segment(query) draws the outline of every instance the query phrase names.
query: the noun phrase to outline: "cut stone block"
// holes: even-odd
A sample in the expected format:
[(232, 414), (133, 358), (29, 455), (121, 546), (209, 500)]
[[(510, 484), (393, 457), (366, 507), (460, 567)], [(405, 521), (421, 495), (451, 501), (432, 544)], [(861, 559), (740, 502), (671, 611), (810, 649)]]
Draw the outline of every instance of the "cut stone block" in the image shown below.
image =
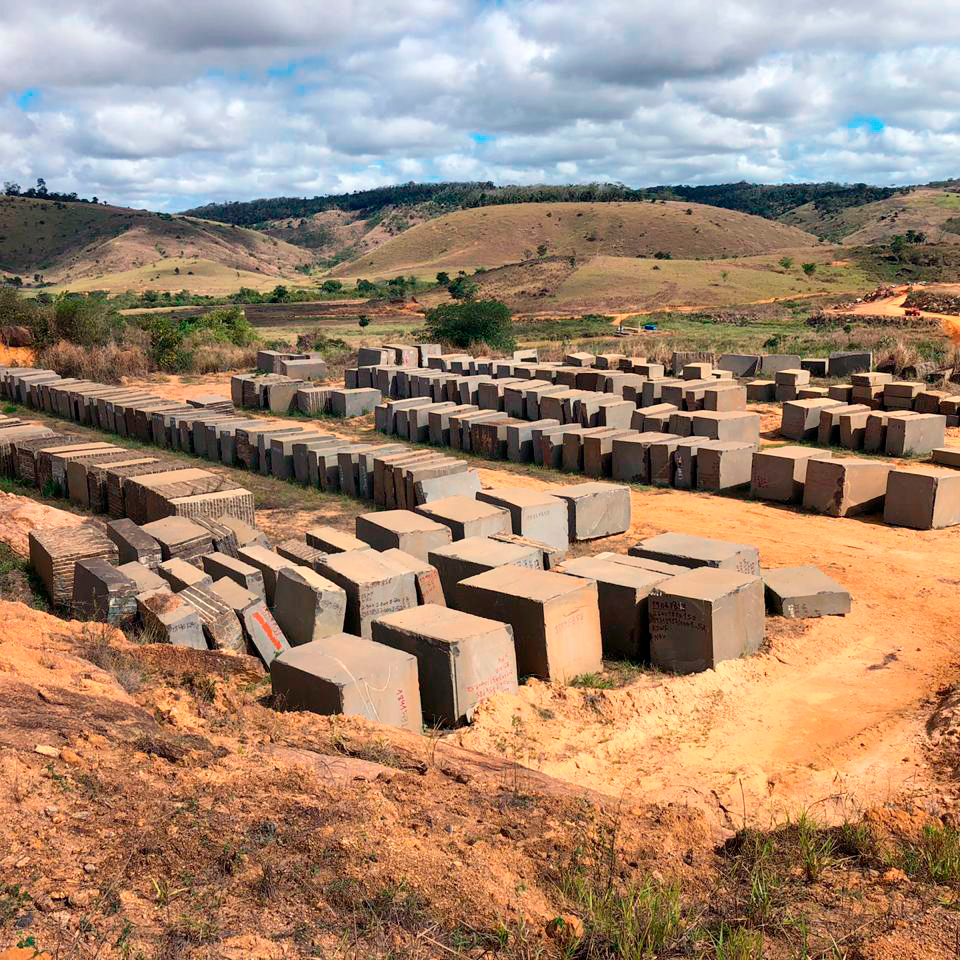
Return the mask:
[(844, 377), (854, 372), (869, 371), (873, 365), (873, 356), (871, 352), (836, 352), (830, 354), (828, 361), (828, 373), (830, 377)]
[(286, 709), (308, 711), (329, 715), (358, 715), (373, 721), (419, 733), (422, 729), (422, 723), (417, 660), (410, 654), (355, 636), (339, 634), (284, 651), (271, 661), (270, 668), (273, 695), (276, 703)]
[(801, 361), (801, 368), (815, 377), (824, 378), (828, 376), (828, 360), (825, 358), (803, 358)]
[(698, 569), (673, 578), (653, 588), (648, 599), (651, 636), (651, 660), (661, 669), (681, 674), (694, 673), (713, 668), (720, 662), (756, 652), (764, 639), (764, 584), (758, 576), (725, 569)]
[(820, 415), (823, 410), (842, 405), (842, 401), (825, 398), (799, 400), (783, 403), (780, 433), (787, 438), (797, 440), (814, 440), (819, 430)]
[(753, 355), (723, 354), (718, 358), (716, 366), (720, 369), (731, 372), (735, 376), (741, 378), (756, 376), (760, 368), (760, 355)]
[[(218, 520), (219, 524), (227, 528), (233, 533), (237, 547), (241, 547), (253, 544), (269, 546), (265, 536), (254, 526), (234, 517), (225, 516)], [(218, 552), (225, 552), (222, 548)]]
[(282, 631), (263, 600), (254, 595), (229, 578), (223, 578), (213, 582), (210, 592), (221, 598), (233, 611), (240, 622), (248, 651), (258, 656), (268, 668), (274, 657), (290, 647)]
[(117, 566), (117, 570), (134, 582), (136, 589), (136, 593), (152, 592), (158, 590), (169, 589), (166, 581), (151, 569), (138, 562), (134, 561)]
[(847, 516), (882, 511), (884, 503), (890, 465), (868, 459), (845, 458), (841, 459), (812, 459), (807, 462), (803, 499), (803, 507), (832, 516)]
[(298, 566), (292, 562), (282, 557), (274, 551), (257, 545), (251, 545), (238, 549), (239, 559), (245, 563), (259, 570), (263, 578), (265, 596), (268, 604), (273, 607), (278, 576), (282, 570), (292, 566)]
[(845, 404), (850, 404), (853, 399), (853, 386), (850, 384), (834, 384), (827, 387), (826, 397), (837, 400)]
[(420, 605), (427, 604), (435, 604), (441, 606), (447, 606), (441, 580), (437, 569), (429, 563), (397, 549), (390, 549), (379, 553), (379, 557), (381, 561), (393, 566), (402, 571), (413, 573), (416, 579), (417, 600)]
[(167, 583), (172, 591), (176, 593), (190, 586), (209, 586), (212, 582), (212, 577), (203, 572), (199, 568), (188, 562), (177, 557), (163, 562), (157, 566), (156, 571)]
[(534, 458), (534, 449), (533, 438), (534, 430), (539, 427), (558, 426), (559, 421), (538, 419), (532, 422), (523, 422), (518, 420), (506, 426), (507, 442), (507, 459), (513, 462), (532, 462)]
[(181, 597), (166, 588), (152, 592), (142, 593), (137, 596), (138, 611), (144, 627), (144, 637), (150, 642), (164, 643), (196, 649), (207, 650), (208, 645), (204, 635), (202, 622), (196, 609)]
[(960, 447), (939, 447), (932, 450), (932, 459), (934, 463), (945, 466), (960, 468)]
[(713, 411), (703, 410), (695, 413), (692, 425), (693, 434), (716, 440), (755, 443), (759, 442), (760, 414), (740, 411)]
[(542, 561), (542, 568), (546, 570), (552, 570), (565, 559), (567, 550), (541, 541), (511, 533), (500, 533), (493, 535), (490, 539), (500, 542), (513, 544), (526, 548), (533, 548), (540, 553)]
[(888, 424), (891, 414), (884, 412), (875, 412), (867, 415), (866, 424), (864, 430), (862, 447), (865, 452), (874, 453), (885, 451)]
[[(673, 464), (672, 484), (678, 489), (684, 489), (691, 490), (696, 489), (698, 454), (699, 449), (705, 445), (717, 442), (709, 440), (704, 437), (692, 436), (679, 439), (676, 443), (672, 456)], [(651, 447), (651, 470), (653, 466), (652, 451)]]
[(650, 662), (650, 645), (648, 599), (651, 590), (672, 575), (594, 557), (580, 557), (561, 564), (557, 572), (591, 580), (597, 583), (603, 653), (608, 659)]
[(907, 469), (902, 467), (891, 470), (888, 479), (883, 519), (886, 523), (923, 530), (941, 528), (960, 524), (960, 474), (947, 468), (932, 466), (920, 466)]
[(192, 562), (199, 566), (201, 557), (207, 553), (213, 552), (212, 537), (208, 531), (200, 525), (186, 518), (180, 517), (167, 517), (144, 525), (142, 529), (160, 543), (163, 560), (178, 558)]
[(240, 620), (229, 604), (212, 590), (212, 583), (206, 586), (189, 586), (176, 594), (195, 609), (201, 621), (204, 636), (211, 649), (238, 654), (246, 653), (246, 645)]
[(697, 490), (711, 492), (719, 492), (749, 485), (751, 481), (752, 460), (755, 449), (755, 444), (733, 441), (711, 441), (700, 446), (697, 453)]
[(888, 419), (885, 451), (888, 456), (928, 456), (935, 447), (942, 446), (945, 438), (946, 418), (939, 414), (917, 414), (909, 418), (893, 416)]
[(573, 485), (551, 488), (551, 495), (559, 498), (567, 503), (568, 535), (570, 541), (583, 541), (620, 534), (629, 529), (631, 520), (630, 488), (613, 484), (596, 482), (586, 482)]
[(31, 530), (28, 534), (30, 564), (45, 588), (53, 606), (68, 605), (73, 599), (75, 567), (78, 560), (101, 558), (115, 565), (118, 558), (117, 546), (93, 526), (85, 524), (42, 530)]
[(755, 452), (753, 458), (750, 495), (755, 498), (784, 503), (798, 503), (802, 501), (808, 463), (812, 460), (830, 460), (832, 456), (831, 452), (798, 446), (784, 446)]
[(343, 632), (346, 607), (346, 593), (341, 587), (312, 570), (304, 567), (289, 567), (278, 571), (273, 608), (274, 616), (292, 646), (300, 645), (332, 635)]
[(319, 565), (326, 560), (328, 554), (307, 544), (304, 539), (292, 538), (275, 545), (275, 550), (279, 555), (295, 564), (315, 571), (319, 570)]
[(339, 530), (333, 527), (320, 525), (308, 529), (305, 534), (307, 544), (329, 554), (340, 553), (355, 550), (365, 550), (370, 547), (367, 543), (353, 535)]
[(219, 552), (215, 552), (202, 557), (203, 569), (214, 581), (224, 578), (228, 578), (246, 590), (256, 599), (266, 600), (266, 595), (263, 574), (260, 569), (238, 558), (229, 556)]
[(377, 550), (396, 548), (426, 561), (429, 550), (452, 542), (451, 528), (428, 517), (406, 510), (389, 510), (357, 516), (356, 521), (357, 538)]
[(746, 384), (747, 398), (748, 402), (765, 403), (774, 401), (775, 397), (775, 382), (768, 380), (755, 380)]
[(373, 639), (385, 646), (412, 654), (417, 658), (423, 711), (427, 721), (452, 726), (471, 720), (477, 704), (486, 697), (499, 692), (514, 693), (517, 689), (517, 666), (512, 628), (507, 624), (445, 607), (426, 605), (387, 615), (373, 622)]
[(129, 519), (123, 518), (106, 523), (106, 532), (109, 539), (117, 546), (119, 564), (137, 561), (149, 568), (154, 567), (162, 561), (161, 546), (157, 541)]
[(119, 624), (133, 619), (137, 613), (136, 595), (139, 591), (136, 583), (107, 560), (98, 557), (76, 561), (72, 606), (73, 616), (78, 619), (88, 619), (115, 624)]
[(794, 369), (800, 368), (801, 363), (801, 359), (799, 355), (771, 355), (761, 355), (760, 368), (759, 373), (763, 376), (767, 377), (774, 376), (779, 370)]
[(544, 566), (542, 553), (536, 546), (502, 542), (486, 537), (469, 537), (430, 551), (428, 561), (438, 572), (444, 595), (449, 603), (455, 595), (456, 585), (465, 579), (498, 567), (510, 565), (542, 571)]
[(747, 393), (746, 389), (731, 382), (708, 387), (703, 391), (703, 409), (710, 411), (725, 412), (746, 410)]
[(831, 615), (846, 615), (851, 609), (851, 594), (815, 566), (799, 566), (764, 570), (762, 574), (767, 606), (772, 614), (794, 619), (814, 618)]
[(480, 616), (488, 616), (513, 627), (517, 666), (520, 677), (535, 676), (548, 681), (566, 682), (579, 675), (597, 672), (603, 668), (597, 584), (591, 581), (546, 571), (524, 570), (511, 565), (494, 569), (463, 580), (456, 586), (456, 608)]
[(613, 439), (612, 448), (612, 476), (614, 480), (629, 482), (650, 483), (651, 473), (650, 448), (652, 444), (670, 440), (681, 439), (672, 434), (651, 431), (632, 434)]
[(347, 599), (345, 626), (349, 632), (365, 637), (371, 637), (371, 621), (386, 614), (418, 605), (416, 577), (413, 572), (400, 570), (395, 563), (382, 560), (376, 551), (368, 549), (351, 551), (331, 555), (321, 567), (321, 574), (345, 590)]
[(613, 443), (614, 439), (631, 435), (635, 432), (628, 429), (612, 429), (584, 434), (582, 439), (583, 473), (587, 476), (598, 479), (612, 476)]
[(754, 546), (678, 533), (664, 533), (641, 541), (629, 550), (630, 555), (688, 568), (709, 567), (735, 571), (746, 574), (759, 575), (759, 550)]
[(501, 488), (494, 490), (478, 492), (476, 496), (478, 500), (506, 510), (510, 514), (513, 533), (525, 537), (540, 541), (565, 551), (569, 548), (567, 508), (564, 502), (548, 494), (522, 488)]
[(836, 446), (840, 444), (841, 436), (841, 418), (845, 415), (860, 413), (869, 413), (869, 407), (858, 404), (846, 404), (839, 406), (831, 407), (820, 411), (820, 418), (817, 437), (818, 444), (822, 446)]
[(416, 512), (435, 522), (443, 524), (449, 527), (454, 541), (470, 537), (485, 537), (502, 532), (510, 532), (512, 528), (510, 513), (504, 509), (466, 496), (455, 496), (439, 499), (417, 507)]

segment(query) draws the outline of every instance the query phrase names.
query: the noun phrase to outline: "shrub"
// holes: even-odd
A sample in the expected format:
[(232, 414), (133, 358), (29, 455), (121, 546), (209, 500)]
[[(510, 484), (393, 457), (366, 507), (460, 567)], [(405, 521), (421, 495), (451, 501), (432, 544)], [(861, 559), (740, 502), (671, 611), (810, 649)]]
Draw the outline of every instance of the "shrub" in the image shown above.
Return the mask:
[(41, 350), (38, 355), (38, 362), (43, 366), (55, 370), (63, 376), (106, 383), (118, 383), (122, 376), (142, 377), (147, 375), (151, 368), (148, 343), (138, 343), (134, 339), (121, 344), (114, 342), (98, 347), (83, 347), (65, 340), (61, 340)]
[(483, 343), (495, 349), (510, 350), (516, 348), (511, 321), (511, 313), (508, 307), (500, 301), (491, 299), (478, 301), (470, 300), (457, 304), (444, 304), (430, 310), (426, 313), (426, 328), (429, 339), (447, 342), (459, 348), (466, 348), (475, 343)]
[(816, 263), (803, 263), (801, 266), (804, 273), (808, 276), (812, 276), (816, 271)]
[(457, 276), (448, 286), (448, 291), (453, 298), (457, 300), (472, 300), (479, 288), (477, 283), (465, 276)]

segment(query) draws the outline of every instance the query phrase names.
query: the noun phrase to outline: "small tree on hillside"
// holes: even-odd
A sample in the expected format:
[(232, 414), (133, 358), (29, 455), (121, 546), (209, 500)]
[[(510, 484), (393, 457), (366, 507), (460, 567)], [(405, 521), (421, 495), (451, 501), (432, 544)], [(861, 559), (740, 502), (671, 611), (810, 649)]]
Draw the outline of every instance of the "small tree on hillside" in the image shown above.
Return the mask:
[(447, 286), (450, 282), (450, 278), (448, 273), (444, 271), (441, 271), (436, 274), (436, 281), (438, 285)]
[(498, 300), (469, 300), (462, 303), (441, 305), (428, 311), (426, 315), (426, 329), (429, 339), (449, 343), (459, 348), (466, 348), (475, 343), (482, 343), (498, 350), (509, 351), (515, 348), (511, 319), (511, 312), (507, 305)]
[(816, 263), (802, 263), (802, 269), (806, 276), (812, 276), (816, 271)]
[(477, 283), (465, 276), (457, 276), (448, 286), (448, 291), (455, 300), (472, 300), (475, 296), (479, 288)]

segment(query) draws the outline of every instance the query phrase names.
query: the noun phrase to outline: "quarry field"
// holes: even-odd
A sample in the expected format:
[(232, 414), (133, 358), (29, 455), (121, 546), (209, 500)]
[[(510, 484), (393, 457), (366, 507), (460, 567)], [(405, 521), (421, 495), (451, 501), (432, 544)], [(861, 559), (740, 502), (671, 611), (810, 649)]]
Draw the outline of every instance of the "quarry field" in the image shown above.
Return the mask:
[[(300, 957), (545, 960), (801, 960), (956, 958), (960, 922), (960, 526), (918, 532), (868, 517), (830, 517), (750, 498), (630, 484), (631, 526), (621, 535), (571, 544), (570, 557), (625, 551), (643, 538), (669, 531), (756, 545), (764, 567), (815, 565), (851, 592), (849, 615), (802, 620), (768, 617), (762, 650), (686, 677), (619, 660), (570, 684), (533, 679), (483, 701), (469, 725), (415, 735), (358, 718), (283, 711), (271, 704), (269, 675), (255, 658), (175, 647), (51, 612), (26, 561), (29, 532), (102, 520), (42, 489), (1, 478), (0, 500), (0, 960), (46, 957), (109, 960), (286, 960)], [(468, 271), (482, 298), (500, 298), (513, 309), (518, 344), (552, 360), (578, 349), (663, 359), (677, 349), (821, 356), (856, 345), (922, 378), (946, 373), (958, 336), (955, 315), (924, 310), (915, 324), (905, 316), (906, 284), (858, 303), (883, 277), (861, 245), (887, 241), (890, 229), (939, 229), (937, 245), (947, 249), (958, 194), (921, 189), (826, 218), (811, 203), (775, 221), (691, 203), (523, 203), (427, 215), (420, 209), (367, 218), (339, 211), (273, 220), (254, 230), (194, 218), (0, 199), (0, 265), (8, 275), (34, 273), (29, 247), (43, 243), (48, 292), (191, 292), (213, 296), (370, 278)], [(244, 309), (263, 342), (294, 344), (301, 334), (320, 338), (336, 386), (362, 347), (413, 342), (429, 308), (451, 300), (442, 285), (396, 302), (354, 299), (252, 304)], [(286, 540), (322, 523), (349, 534), (371, 503), (220, 464), (216, 472), (253, 492), (258, 526), (272, 541)], [(513, 487), (547, 493), (573, 481), (567, 472), (458, 453), (489, 491)], [(230, 392), (230, 373), (134, 376), (116, 372), (122, 386), (177, 403)], [(291, 414), (282, 425), (310, 425), (356, 442), (383, 441), (370, 415), (347, 420)], [(0, 412), (149, 454), (145, 445), (11, 403)], [(780, 404), (755, 404), (762, 448), (779, 446)], [(0, 347), (0, 365), (31, 363), (30, 348)], [(931, 296), (957, 296), (955, 279), (923, 288)], [(618, 323), (654, 323), (654, 329), (616, 337)], [(203, 306), (125, 312), (194, 316)], [(821, 310), (839, 319), (820, 327), (807, 322)], [(163, 451), (186, 467), (199, 465), (190, 454)], [(945, 445), (960, 448), (960, 427), (950, 426)]]

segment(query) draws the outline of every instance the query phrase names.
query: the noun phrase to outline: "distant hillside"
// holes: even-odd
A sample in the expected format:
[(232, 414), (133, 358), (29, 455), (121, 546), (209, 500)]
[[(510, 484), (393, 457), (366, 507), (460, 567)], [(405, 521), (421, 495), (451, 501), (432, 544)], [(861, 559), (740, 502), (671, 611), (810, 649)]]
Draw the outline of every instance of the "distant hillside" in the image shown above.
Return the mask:
[(204, 261), (231, 270), (279, 277), (294, 273), (297, 267), (313, 260), (304, 250), (258, 232), (190, 218), (108, 206), (0, 196), (0, 270), (29, 281), (40, 274), (46, 282), (60, 283), (146, 268), (161, 268), (168, 262)]
[(400, 273), (432, 274), (437, 271), (496, 267), (542, 255), (573, 257), (579, 260), (600, 254), (618, 257), (652, 257), (658, 253), (676, 258), (696, 258), (750, 256), (783, 248), (815, 246), (815, 239), (803, 231), (771, 221), (705, 205), (670, 202), (646, 203), (532, 203), (490, 207), (456, 212), (416, 225), (365, 256), (335, 267), (332, 276), (390, 276)]
[(795, 226), (832, 241), (853, 245), (862, 245), (886, 241), (895, 235), (904, 234), (909, 230), (923, 233), (929, 242), (960, 243), (960, 187), (955, 183), (941, 187), (921, 187), (866, 204), (837, 210), (822, 209), (813, 204), (800, 206), (781, 217), (782, 222)]

